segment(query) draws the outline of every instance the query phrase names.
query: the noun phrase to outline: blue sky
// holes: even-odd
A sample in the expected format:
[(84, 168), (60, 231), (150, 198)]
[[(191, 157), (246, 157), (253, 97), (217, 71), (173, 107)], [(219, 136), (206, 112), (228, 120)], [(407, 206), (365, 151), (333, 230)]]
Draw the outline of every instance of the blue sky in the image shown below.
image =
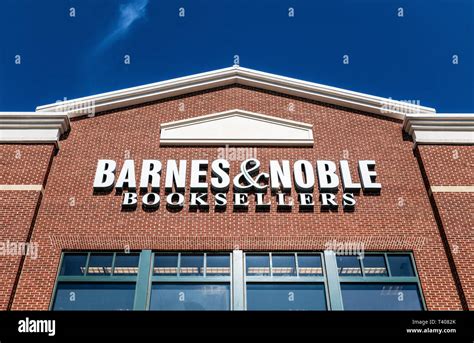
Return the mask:
[[(423, 105), (436, 108), (438, 112), (474, 112), (474, 0), (355, 0), (309, 1), (287, 0), (218, 1), (99, 0), (2, 0), (0, 15), (0, 111), (32, 111), (38, 106), (66, 98), (70, 99), (230, 66), (238, 54), (241, 66), (394, 99), (418, 101)], [(130, 64), (124, 64), (124, 55), (130, 55)], [(343, 64), (343, 55), (349, 55), (349, 64)], [(185, 17), (178, 16), (180, 7), (185, 9)], [(294, 8), (294, 17), (287, 16), (290, 7)], [(403, 8), (403, 17), (398, 17), (398, 8)], [(453, 54), (458, 56), (458, 64), (453, 64)], [(15, 63), (17, 54), (21, 59), (21, 65)], [(70, 8), (75, 9), (75, 17), (70, 16)]]

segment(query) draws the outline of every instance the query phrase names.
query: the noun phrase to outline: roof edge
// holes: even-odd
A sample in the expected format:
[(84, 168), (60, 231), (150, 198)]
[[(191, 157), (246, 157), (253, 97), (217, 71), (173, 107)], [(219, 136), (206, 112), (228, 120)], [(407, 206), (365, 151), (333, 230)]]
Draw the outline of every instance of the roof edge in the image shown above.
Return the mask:
[(403, 130), (411, 135), (415, 144), (449, 144), (470, 145), (474, 145), (474, 113), (441, 113), (433, 115), (406, 114), (403, 124)]
[(70, 121), (67, 113), (61, 112), (0, 112), (0, 144), (10, 143), (11, 144), (17, 143), (21, 144), (30, 143), (48, 144), (52, 143), (59, 148), (59, 140), (62, 135), (70, 131)]
[(403, 120), (407, 113), (435, 113), (436, 109), (427, 107), (375, 96), (320, 84), (263, 72), (236, 66), (216, 70), (120, 90), (49, 104), (37, 107), (36, 111), (67, 112), (70, 118), (121, 108), (189, 93), (234, 84), (239, 84), (318, 101), (398, 119)]

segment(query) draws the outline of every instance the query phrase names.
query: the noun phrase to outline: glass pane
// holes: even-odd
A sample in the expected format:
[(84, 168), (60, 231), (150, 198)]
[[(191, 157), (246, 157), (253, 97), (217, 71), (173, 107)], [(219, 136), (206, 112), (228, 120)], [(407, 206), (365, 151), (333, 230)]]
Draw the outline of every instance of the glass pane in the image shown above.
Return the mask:
[(154, 274), (158, 275), (162, 275), (177, 276), (178, 254), (155, 254), (154, 263)]
[(204, 256), (203, 254), (197, 255), (193, 255), (181, 254), (180, 275), (183, 276), (198, 276), (203, 275), (203, 270)]
[(422, 310), (422, 304), (418, 288), (416, 284), (359, 284), (350, 284), (342, 283), (341, 288), (344, 310)]
[(114, 271), (114, 275), (137, 275), (138, 271), (139, 258), (139, 254), (129, 253), (128, 254), (124, 253), (119, 253), (121, 254), (116, 254), (115, 261)]
[(286, 255), (272, 254), (272, 272), (274, 276), (296, 276), (296, 272), (295, 255)]
[(63, 255), (62, 264), (61, 268), (60, 275), (84, 275), (87, 257), (87, 254), (83, 253), (69, 253)]
[(207, 254), (206, 259), (207, 257), (206, 266), (206, 276), (215, 276), (230, 275), (230, 254)]
[(338, 271), (340, 276), (360, 276), (362, 275), (359, 261), (359, 256), (337, 256), (337, 261)]
[(365, 255), (363, 259), (364, 271), (365, 276), (388, 276), (387, 268), (386, 267), (385, 260), (383, 255)]
[(302, 255), (298, 254), (297, 256), (298, 260), (299, 276), (322, 276), (323, 272), (321, 262), (321, 255)]
[(246, 255), (246, 272), (248, 276), (266, 276), (270, 275), (270, 269), (269, 254), (262, 254), (260, 255)]
[(152, 287), (150, 303), (150, 310), (230, 310), (230, 284), (213, 284), (183, 283), (179, 284), (163, 283), (154, 283)]
[(388, 255), (388, 260), (390, 267), (392, 277), (393, 276), (415, 276), (415, 274), (412, 266), (411, 261), (410, 255), (401, 255), (395, 254), (397, 255)]
[(288, 283), (247, 283), (247, 310), (326, 310), (326, 300), (324, 286), (323, 284), (314, 284), (306, 283), (302, 284)]
[(109, 254), (91, 254), (90, 256), (88, 268), (87, 273), (89, 275), (110, 275), (112, 268), (113, 254), (111, 253)]
[(56, 297), (54, 303), (53, 310), (132, 310), (133, 306), (135, 291), (135, 283), (58, 283), (56, 293)]

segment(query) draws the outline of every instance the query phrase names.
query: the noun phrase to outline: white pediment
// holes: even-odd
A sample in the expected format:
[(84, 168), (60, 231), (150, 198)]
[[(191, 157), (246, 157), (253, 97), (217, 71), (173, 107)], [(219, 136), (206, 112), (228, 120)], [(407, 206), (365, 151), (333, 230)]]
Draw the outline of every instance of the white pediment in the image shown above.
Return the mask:
[(37, 111), (56, 112), (67, 112), (70, 118), (122, 108), (158, 100), (187, 94), (212, 88), (238, 84), (270, 91), (355, 109), (392, 118), (403, 119), (406, 113), (436, 113), (435, 109), (356, 92), (291, 78), (236, 66), (226, 68), (135, 87), (59, 102), (37, 107)]
[(165, 123), (161, 124), (160, 145), (249, 145), (256, 146), (260, 145), (275, 146), (313, 146), (313, 140), (312, 125), (305, 123), (293, 121), (271, 116), (239, 110), (231, 110), (229, 111), (201, 116), (183, 120)]

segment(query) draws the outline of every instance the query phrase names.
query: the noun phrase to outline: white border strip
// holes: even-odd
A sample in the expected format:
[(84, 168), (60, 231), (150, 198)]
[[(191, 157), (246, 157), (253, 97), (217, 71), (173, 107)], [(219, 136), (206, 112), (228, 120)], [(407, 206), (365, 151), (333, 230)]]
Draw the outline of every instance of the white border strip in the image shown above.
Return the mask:
[(434, 193), (474, 193), (474, 186), (431, 186), (431, 191)]
[(9, 185), (3, 184), (5, 185), (0, 185), (0, 191), (38, 191), (42, 192), (44, 187), (40, 184), (35, 184), (29, 185), (23, 184), (13, 185)]
[(5, 143), (32, 143), (45, 144), (52, 143), (59, 147), (59, 140), (62, 135), (70, 130), (70, 122), (67, 113), (59, 112), (40, 112), (0, 112), (0, 144)]
[[(300, 122), (237, 109), (195, 117), (161, 124), (160, 145), (164, 146), (175, 145), (179, 146), (194, 145), (217, 146), (228, 144), (234, 146), (238, 145), (245, 146), (313, 146), (314, 141), (312, 129), (314, 125)], [(197, 124), (204, 124), (217, 120), (224, 120), (235, 116), (240, 117), (265, 123), (269, 125), (277, 125), (292, 130), (285, 135), (280, 135), (278, 138), (268, 134), (271, 127), (267, 130), (262, 130), (252, 135), (242, 135), (243, 128), (232, 127), (228, 130), (226, 138), (220, 137), (216, 138), (212, 130), (207, 130), (203, 127), (199, 128), (199, 138), (195, 138), (196, 134), (191, 134), (188, 132), (179, 134), (180, 127), (191, 127)], [(303, 133), (305, 137), (301, 134), (294, 136), (294, 130), (298, 130), (298, 133)], [(220, 126), (229, 124), (220, 123)], [(204, 130), (205, 134), (200, 133)]]
[(70, 118), (81, 116), (89, 112), (98, 113), (104, 111), (125, 107), (189, 93), (232, 84), (240, 84), (305, 98), (373, 113), (392, 118), (403, 119), (406, 113), (422, 113), (429, 114), (436, 113), (435, 109), (390, 99), (342, 89), (263, 72), (237, 66), (233, 66), (209, 72), (201, 73), (145, 85), (74, 99), (62, 102), (49, 104), (37, 107), (35, 111), (62, 111), (67, 112)]
[(422, 144), (449, 144), (474, 145), (474, 113), (442, 113), (430, 115), (407, 114), (404, 120), (403, 127), (404, 131), (411, 135), (415, 143)]

